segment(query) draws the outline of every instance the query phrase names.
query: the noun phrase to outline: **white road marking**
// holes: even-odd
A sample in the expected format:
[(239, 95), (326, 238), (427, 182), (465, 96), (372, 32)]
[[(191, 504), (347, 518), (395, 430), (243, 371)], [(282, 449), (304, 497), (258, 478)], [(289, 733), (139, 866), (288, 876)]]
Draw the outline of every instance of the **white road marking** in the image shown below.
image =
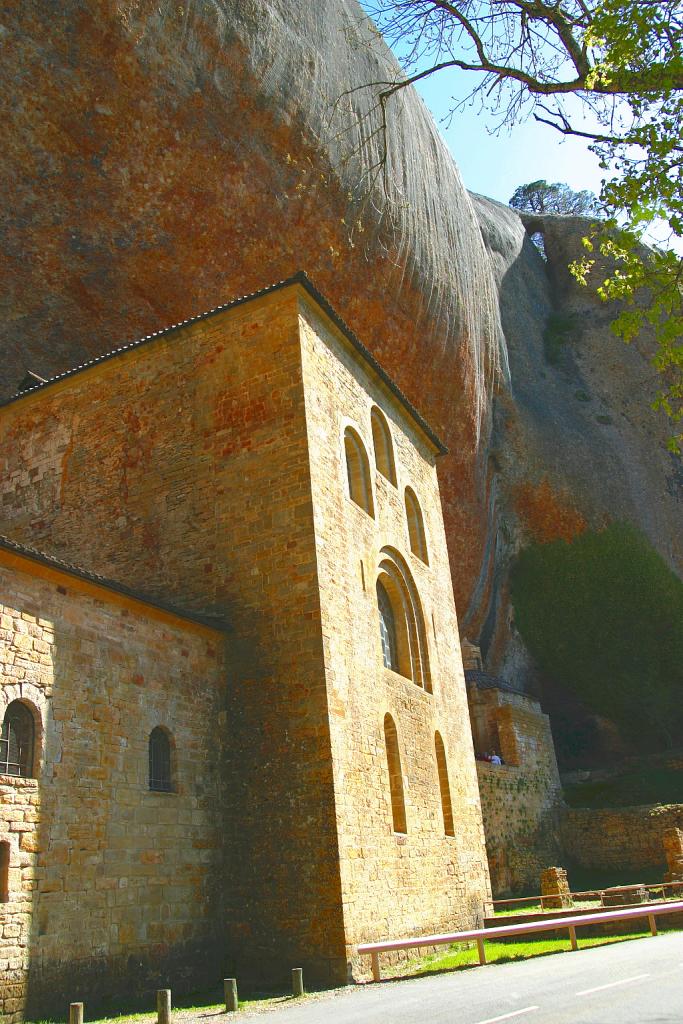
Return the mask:
[(575, 994), (578, 996), (583, 996), (629, 983), (647, 978), (651, 975), (646, 973), (636, 976), (635, 976), (585, 990), (580, 991)]
[(496, 1022), (507, 1020), (538, 1009), (538, 1006), (530, 1006), (525, 1008), (479, 1022), (476, 1024), (496, 1024)]

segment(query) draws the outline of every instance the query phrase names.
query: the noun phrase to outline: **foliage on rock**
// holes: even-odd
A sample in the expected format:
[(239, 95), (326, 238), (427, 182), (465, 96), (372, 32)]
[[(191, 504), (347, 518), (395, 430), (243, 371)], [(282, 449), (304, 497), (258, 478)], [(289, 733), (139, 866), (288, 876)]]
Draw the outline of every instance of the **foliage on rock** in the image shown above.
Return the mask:
[(617, 522), (601, 531), (585, 531), (570, 543), (563, 540), (532, 545), (521, 552), (512, 575), (512, 598), (517, 629), (545, 675), (575, 694), (596, 712), (614, 721), (626, 736), (653, 744), (671, 745), (683, 725), (683, 583), (634, 527)]
[(578, 216), (590, 216), (598, 213), (599, 205), (594, 194), (588, 190), (576, 191), (564, 183), (549, 183), (543, 179), (518, 186), (509, 201), (509, 205), (520, 212)]

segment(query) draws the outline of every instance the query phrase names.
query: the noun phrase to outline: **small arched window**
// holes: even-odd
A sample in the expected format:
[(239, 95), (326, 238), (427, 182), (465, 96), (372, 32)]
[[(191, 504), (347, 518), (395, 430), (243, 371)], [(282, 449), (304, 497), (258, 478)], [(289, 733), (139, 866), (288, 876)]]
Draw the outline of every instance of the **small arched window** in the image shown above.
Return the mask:
[(386, 548), (381, 550), (384, 556), (380, 563), (376, 586), (379, 618), (379, 636), (384, 666), (412, 680), (428, 692), (432, 692), (424, 617), (415, 585), (405, 561), (395, 549)]
[(404, 791), (397, 731), (392, 715), (387, 714), (384, 719), (384, 729), (392, 813), (393, 831), (397, 833), (407, 833), (407, 827)]
[(371, 414), (371, 422), (375, 461), (378, 471), (395, 486), (396, 482), (396, 475), (392, 441), (389, 426), (384, 416), (377, 407), (373, 407)]
[(370, 515), (374, 517), (374, 512), (368, 459), (364, 445), (358, 434), (352, 428), (347, 427), (344, 434), (344, 443), (349, 495), (352, 500)]
[(398, 641), (395, 616), (391, 600), (383, 584), (379, 580), (376, 585), (380, 628), (380, 636), (384, 666), (394, 671), (399, 672), (398, 649)]
[(424, 562), (428, 565), (428, 557), (423, 518), (421, 509), (414, 491), (408, 487), (405, 492), (405, 503), (411, 551)]
[(445, 835), (450, 836), (455, 836), (450, 790), (445, 750), (442, 738), (438, 730), (435, 734), (435, 752), (440, 792)]
[(161, 727), (157, 727), (151, 731), (149, 739), (149, 790), (164, 792), (172, 792), (171, 765), (171, 745), (168, 733)]
[(0, 902), (9, 902), (9, 878), (10, 856), (10, 846), (8, 842), (4, 841), (0, 843)]
[(33, 773), (35, 722), (30, 709), (22, 701), (16, 700), (8, 705), (4, 718), (0, 738), (0, 774), (16, 776), (31, 777)]

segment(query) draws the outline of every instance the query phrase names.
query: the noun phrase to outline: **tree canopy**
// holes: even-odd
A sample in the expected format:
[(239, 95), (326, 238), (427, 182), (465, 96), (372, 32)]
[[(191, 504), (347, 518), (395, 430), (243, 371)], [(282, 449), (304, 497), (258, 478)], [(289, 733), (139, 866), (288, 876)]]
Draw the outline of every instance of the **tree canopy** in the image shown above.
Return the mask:
[[(470, 96), (453, 105), (455, 110), (473, 95), (498, 117), (498, 123), (511, 123), (528, 113), (563, 134), (585, 138), (614, 177), (604, 182), (599, 200), (607, 218), (599, 234), (585, 243), (613, 259), (616, 270), (597, 288), (602, 298), (623, 300), (613, 327), (628, 342), (648, 323), (659, 341), (655, 364), (663, 377), (657, 404), (677, 422), (683, 417), (683, 262), (675, 247), (683, 248), (683, 11), (679, 0), (368, 0), (365, 4), (387, 38), (402, 53), (405, 76), (379, 84), (382, 105), (401, 87), (448, 68), (463, 69), (477, 76)], [(638, 242), (647, 226), (664, 223), (668, 236), (662, 247), (647, 253)], [(578, 97), (591, 116), (577, 125), (565, 102), (568, 96)], [(589, 250), (573, 271), (584, 282), (595, 264)], [(633, 303), (637, 292), (647, 296), (647, 302)]]
[(575, 191), (563, 183), (548, 183), (544, 179), (518, 186), (509, 201), (509, 205), (518, 211), (540, 214), (552, 214), (582, 216), (588, 216), (598, 213), (599, 205), (594, 194), (587, 190)]
[(683, 582), (668, 567), (640, 533), (629, 525), (616, 523), (600, 532), (585, 531), (569, 543), (563, 540), (533, 545), (521, 552), (512, 574), (512, 596), (516, 627), (546, 676), (579, 697), (593, 711), (616, 722), (626, 737), (670, 745), (683, 725)]

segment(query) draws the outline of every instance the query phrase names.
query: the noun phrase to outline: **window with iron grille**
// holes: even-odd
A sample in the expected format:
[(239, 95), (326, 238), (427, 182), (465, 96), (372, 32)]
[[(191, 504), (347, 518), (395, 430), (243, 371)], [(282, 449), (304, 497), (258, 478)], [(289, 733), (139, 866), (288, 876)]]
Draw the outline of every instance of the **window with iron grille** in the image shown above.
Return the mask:
[(149, 744), (149, 789), (154, 791), (167, 792), (172, 792), (171, 777), (171, 746), (169, 737), (163, 728), (157, 727), (150, 733)]
[(13, 701), (8, 706), (4, 717), (0, 741), (0, 774), (28, 777), (32, 776), (33, 764), (34, 734), (34, 717), (28, 707), (20, 701)]

